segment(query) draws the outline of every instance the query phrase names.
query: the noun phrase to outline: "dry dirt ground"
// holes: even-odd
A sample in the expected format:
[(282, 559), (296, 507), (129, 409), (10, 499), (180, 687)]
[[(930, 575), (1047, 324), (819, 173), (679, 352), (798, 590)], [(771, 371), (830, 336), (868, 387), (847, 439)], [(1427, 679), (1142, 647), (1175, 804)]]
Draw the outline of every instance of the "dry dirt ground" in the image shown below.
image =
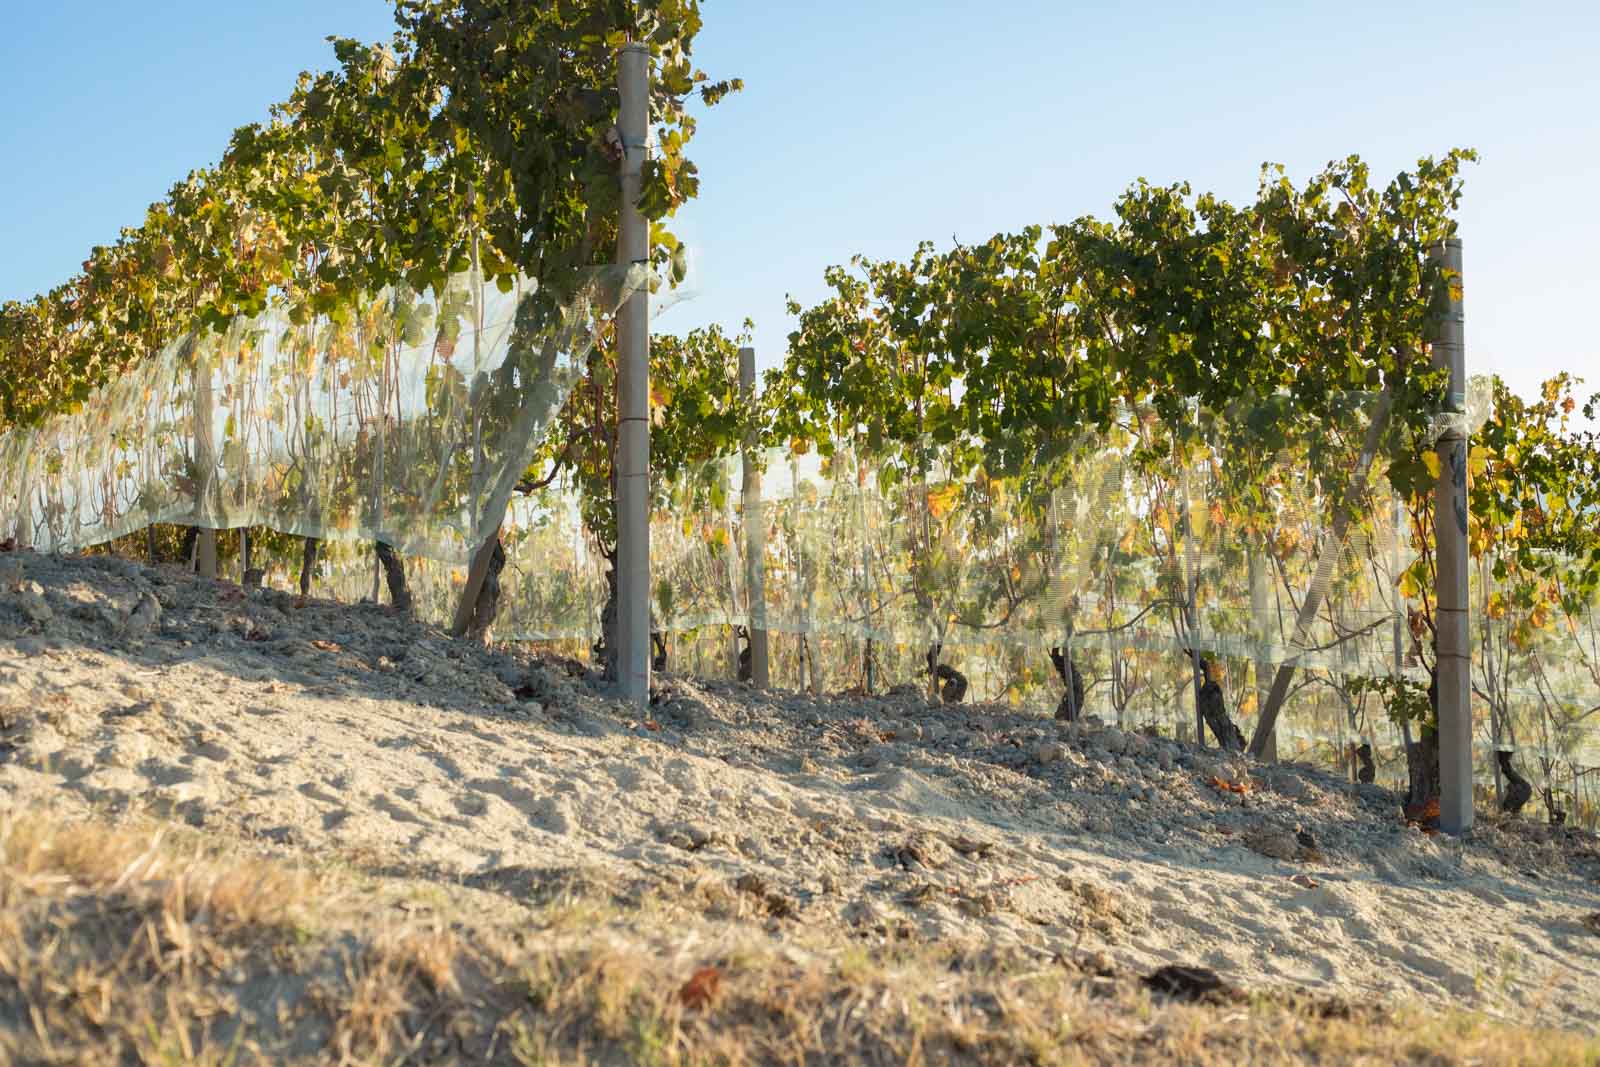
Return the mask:
[[(915, 692), (818, 698), (666, 676), (642, 717), (574, 666), (513, 649), (474, 648), (377, 606), (308, 601), (106, 557), (62, 558), (0, 553), (0, 915), (0, 1020), (0, 1059), (78, 1062), (97, 1046), (109, 1062), (242, 1062), (237, 1056), (358, 1062), (825, 1062), (832, 1054), (873, 1061), (1112, 1062), (1131, 1055), (1180, 1062), (1384, 1060), (1587, 1062), (1600, 1018), (1600, 859), (1594, 838), (1518, 821), (1490, 822), (1459, 841), (1406, 827), (1394, 795), (1305, 767), (1247, 765), (1142, 734), (1067, 725), (997, 706), (937, 707)], [(1210, 968), (1232, 986), (1201, 1006), (1170, 1003), (1132, 981), (1170, 963)]]

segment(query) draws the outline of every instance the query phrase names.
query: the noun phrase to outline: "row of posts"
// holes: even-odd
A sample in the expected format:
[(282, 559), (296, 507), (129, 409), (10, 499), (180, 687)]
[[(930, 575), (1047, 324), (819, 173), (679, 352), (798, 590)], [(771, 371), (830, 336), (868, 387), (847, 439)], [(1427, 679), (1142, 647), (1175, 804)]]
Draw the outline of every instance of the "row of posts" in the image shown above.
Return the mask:
[[(642, 705), (648, 700), (650, 678), (649, 427), (649, 319), (647, 287), (640, 286), (619, 310), (618, 465), (618, 666), (621, 691), (625, 700)], [(1464, 428), (1454, 420), (1437, 442), (1441, 473), (1436, 492), (1436, 554), (1438, 569), (1438, 703), (1442, 829), (1456, 834), (1472, 827), (1472, 800), (1466, 472), (1468, 455)], [(636, 42), (621, 49), (619, 63), (622, 206), (618, 265), (649, 265), (649, 226), (639, 209), (643, 165), (648, 154), (649, 48)], [(754, 626), (764, 605), (765, 523), (755, 439), (742, 450), (746, 573), (752, 682), (763, 688), (771, 683), (768, 631)], [(1434, 257), (1451, 277), (1450, 297), (1433, 350), (1434, 366), (1450, 371), (1450, 410), (1458, 416), (1464, 409), (1465, 386), (1460, 241), (1445, 241)], [(196, 365), (197, 523), (206, 524), (215, 466), (212, 436), (212, 384), (209, 368)], [(206, 528), (198, 541), (196, 565), (201, 575), (217, 576), (215, 530)], [(754, 350), (745, 347), (739, 351), (740, 390), (748, 400), (755, 392)]]

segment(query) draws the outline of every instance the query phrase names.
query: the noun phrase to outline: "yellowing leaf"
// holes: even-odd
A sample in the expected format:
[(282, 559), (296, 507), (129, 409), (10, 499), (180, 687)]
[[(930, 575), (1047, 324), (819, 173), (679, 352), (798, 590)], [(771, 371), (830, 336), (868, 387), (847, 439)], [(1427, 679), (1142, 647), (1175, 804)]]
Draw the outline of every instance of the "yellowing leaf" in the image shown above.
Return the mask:
[(1439, 458), (1436, 452), (1430, 450), (1423, 453), (1422, 459), (1431, 476), (1436, 479), (1440, 477), (1441, 471), (1441, 466)]
[(1400, 595), (1407, 599), (1417, 599), (1420, 591), (1417, 581), (1412, 572), (1408, 570), (1401, 575), (1398, 585)]
[(943, 519), (953, 507), (960, 491), (960, 486), (956, 483), (951, 483), (928, 492), (928, 503), (929, 511), (935, 519)]

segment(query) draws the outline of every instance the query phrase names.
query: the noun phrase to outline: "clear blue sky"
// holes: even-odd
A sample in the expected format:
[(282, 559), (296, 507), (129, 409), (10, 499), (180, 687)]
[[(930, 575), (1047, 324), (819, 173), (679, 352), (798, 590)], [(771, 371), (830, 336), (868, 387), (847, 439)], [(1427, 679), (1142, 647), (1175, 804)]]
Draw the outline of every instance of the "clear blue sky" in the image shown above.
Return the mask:
[[(1331, 159), (1359, 152), (1383, 179), (1422, 156), (1462, 144), (1480, 149), (1484, 162), (1470, 170), (1462, 217), (1467, 276), (1469, 368), (1501, 372), (1523, 391), (1559, 368), (1583, 373), (1600, 390), (1600, 333), (1591, 322), (1600, 287), (1600, 2), (1440, 3), (1086, 5), (1053, 0), (1002, 0), (985, 4), (945, 0), (811, 0), (803, 5), (704, 0), (707, 27), (696, 57), (711, 74), (744, 76), (748, 89), (704, 117), (693, 154), (703, 171), (703, 196), (679, 226), (698, 248), (700, 296), (663, 317), (661, 329), (754, 317), (762, 364), (780, 360), (789, 328), (783, 298), (818, 298), (823, 267), (855, 254), (905, 256), (920, 239), (977, 241), (999, 230), (1102, 213), (1133, 178), (1190, 182), (1240, 201), (1253, 195), (1259, 163), (1280, 161), (1299, 179)], [(215, 161), (234, 127), (263, 118), (268, 103), (286, 96), (298, 71), (332, 64), (327, 35), (386, 38), (393, 22), (388, 0), (277, 0), (265, 2), (58, 0), (10, 6), (0, 47), (8, 99), (0, 139), (0, 299), (27, 296), (69, 277), (93, 244), (108, 242), (189, 169)]]

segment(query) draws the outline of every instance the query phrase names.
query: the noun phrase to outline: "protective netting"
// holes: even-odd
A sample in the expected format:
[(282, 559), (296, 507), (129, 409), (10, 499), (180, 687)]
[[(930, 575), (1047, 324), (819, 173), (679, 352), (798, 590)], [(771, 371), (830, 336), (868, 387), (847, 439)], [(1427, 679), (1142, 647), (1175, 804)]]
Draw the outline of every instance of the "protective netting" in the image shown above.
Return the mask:
[[(1414, 559), (1415, 533), (1371, 446), (1376, 398), (1354, 395), (1331, 417), (1310, 420), (1266, 401), (1163, 426), (1148, 412), (1123, 412), (1114, 430), (1058, 441), (1027, 476), (1006, 478), (871, 453), (854, 442), (761, 455), (761, 499), (742, 499), (740, 457), (728, 457), (655, 487), (652, 608), (677, 671), (731, 676), (738, 668), (737, 626), (770, 631), (774, 683), (816, 690), (926, 685), (929, 648), (969, 677), (973, 698), (1049, 709), (1063, 692), (1047, 651), (1064, 647), (1088, 683), (1084, 712), (1121, 725), (1194, 735), (1192, 648), (1217, 665), (1228, 707), (1248, 735), (1278, 666), (1299, 668), (1278, 728), (1280, 751), (1329, 762), (1346, 760), (1351, 744), (1371, 743), (1381, 775), (1404, 777), (1402, 740), (1375, 696), (1350, 683), (1400, 674), (1422, 683), (1402, 577)], [(565, 301), (542, 300), (526, 286), (503, 292), (461, 277), (437, 294), (382, 293), (350, 315), (295, 324), (273, 314), (177, 342), (96, 395), (80, 412), (0, 439), (0, 497), (23, 539), (41, 550), (74, 550), (162, 522), (219, 527), (259, 526), (347, 543), (326, 553), (322, 587), (352, 601), (376, 589), (372, 553), (354, 543), (381, 539), (404, 551), (418, 614), (441, 623), (452, 617), (470, 554), (490, 535), (507, 499), (497, 639), (555, 642), (582, 656), (599, 640), (606, 566), (582, 526), (576, 492), (560, 481), (526, 498), (511, 493), (581, 366), (595, 327), (643, 277), (599, 273)], [(1600, 609), (1501, 637), (1512, 620), (1474, 613), (1474, 715), (1484, 775), (1493, 744), (1518, 748), (1539, 778), (1582, 795), (1584, 769), (1600, 764), (1594, 721), (1600, 702)], [(1484, 606), (1500, 588), (1488, 555), (1474, 564), (1472, 602)], [(1480, 388), (1463, 420), (1470, 431), (1488, 415)], [(751, 570), (758, 559), (764, 596), (750, 604)]]
[(470, 273), (455, 277), (437, 293), (390, 289), (337, 314), (296, 322), (277, 309), (236, 321), (224, 332), (198, 332), (176, 340), (95, 393), (79, 410), (0, 437), (0, 496), (18, 541), (44, 551), (69, 551), (107, 541), (160, 521), (220, 529), (257, 525), (330, 540), (383, 540), (406, 552), (438, 560), (463, 561), (487, 538), (592, 345), (595, 318), (608, 315), (645, 279), (645, 270), (593, 271), (559, 297), (527, 281), (502, 288)]
[[(973, 684), (969, 699), (1001, 700), (1048, 709), (1063, 691), (1046, 653), (1065, 647), (1089, 684), (1084, 711), (1130, 728), (1149, 724), (1193, 737), (1191, 648), (1218, 665), (1229, 709), (1248, 735), (1279, 665), (1299, 668), (1278, 728), (1280, 751), (1332, 763), (1348, 759), (1350, 746), (1370, 743), (1381, 772), (1404, 778), (1403, 742), (1375, 694), (1359, 692), (1352, 680), (1400, 675), (1427, 685), (1412, 635), (1402, 576), (1415, 560), (1413, 521), (1387, 484), (1367, 431), (1379, 404), (1371, 397), (1351, 397), (1341, 419), (1298, 422), (1271, 404), (1196, 417), (1186, 428), (1160, 427), (1148, 413), (1125, 413), (1117, 430), (1069, 441), (1033, 483), (930, 468), (912, 471), (839, 441), (829, 455), (772, 451), (762, 455), (762, 498), (743, 501), (739, 457), (714, 462), (658, 489), (652, 532), (653, 614), (670, 641), (672, 670), (730, 677), (738, 667), (733, 627), (754, 626), (771, 632), (773, 682), (797, 688), (927, 686), (926, 655), (932, 645)], [(1493, 667), (1483, 660), (1483, 636), (1505, 620), (1475, 619), (1475, 682), (1483, 689), (1492, 671), (1508, 682), (1492, 716), (1482, 694), (1474, 701), (1481, 770), (1487, 782), (1493, 746), (1518, 748), (1545, 779), (1600, 763), (1590, 710), (1600, 706), (1599, 610), (1507, 646)], [(582, 657), (599, 638), (606, 567), (582, 529), (576, 496), (560, 483), (514, 504), (503, 538), (507, 554), (497, 638), (562, 643)], [(414, 591), (434, 618), (447, 618), (465, 571), (416, 562), (410, 575)], [(1485, 604), (1497, 588), (1491, 559), (1474, 568), (1473, 604)], [(752, 536), (761, 547), (763, 599), (748, 603)], [(362, 559), (344, 581), (349, 596), (372, 588), (371, 562)], [(1464, 422), (1470, 431), (1487, 418), (1487, 388), (1478, 388)], [(1325, 472), (1354, 470), (1366, 461), (1371, 475), (1353, 488)], [(1302, 621), (1302, 608), (1314, 593), (1320, 604)]]

